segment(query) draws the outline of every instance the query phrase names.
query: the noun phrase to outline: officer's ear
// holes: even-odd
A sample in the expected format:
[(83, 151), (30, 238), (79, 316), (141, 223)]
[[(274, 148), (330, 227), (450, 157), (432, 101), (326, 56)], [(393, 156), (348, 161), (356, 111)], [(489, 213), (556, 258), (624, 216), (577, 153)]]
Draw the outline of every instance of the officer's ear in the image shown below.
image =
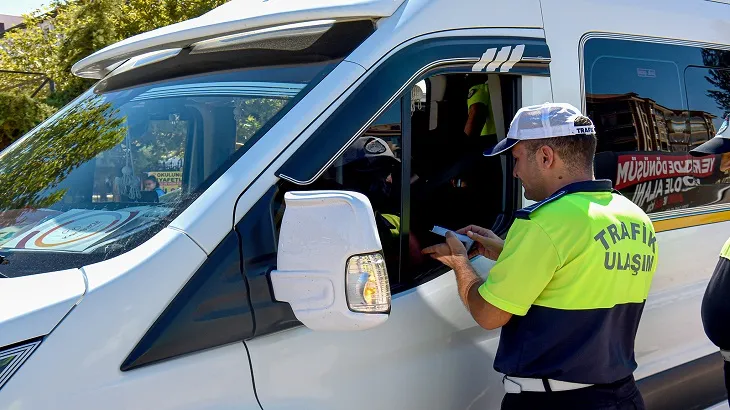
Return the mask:
[(551, 147), (547, 145), (541, 145), (535, 153), (535, 157), (538, 167), (545, 170), (552, 168), (555, 164), (556, 160), (556, 155), (555, 150)]

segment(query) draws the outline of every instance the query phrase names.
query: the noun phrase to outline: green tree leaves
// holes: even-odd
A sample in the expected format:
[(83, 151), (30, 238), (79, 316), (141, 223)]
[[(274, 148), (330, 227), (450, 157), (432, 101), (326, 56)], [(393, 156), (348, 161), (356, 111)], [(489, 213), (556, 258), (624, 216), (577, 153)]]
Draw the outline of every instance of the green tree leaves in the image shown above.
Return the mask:
[[(109, 149), (122, 142), (126, 134), (124, 123), (125, 119), (108, 103), (103, 102), (103, 97), (96, 96), (74, 106), (53, 122), (37, 130), (37, 134), (19, 143), (21, 145), (0, 162), (0, 210), (47, 207), (59, 201), (67, 193), (67, 189), (56, 189), (69, 173), (81, 165), (91, 160), (100, 153)], [(14, 180), (19, 175), (24, 177), (20, 180)]]
[[(51, 0), (47, 8), (25, 16), (24, 26), (7, 32), (0, 40), (0, 69), (43, 73), (56, 82), (56, 91), (44, 102), (59, 108), (72, 100), (93, 84), (91, 80), (77, 78), (71, 74), (70, 69), (75, 62), (111, 44), (141, 33), (196, 17), (226, 2), (225, 0)], [(1, 76), (0, 86), (9, 81), (10, 76)], [(30, 92), (28, 87), (13, 87), (25, 93)]]
[(18, 95), (9, 93), (0, 93), (0, 149), (8, 145), (34, 127), (41, 121), (53, 113), (53, 108), (41, 102), (22, 94)]

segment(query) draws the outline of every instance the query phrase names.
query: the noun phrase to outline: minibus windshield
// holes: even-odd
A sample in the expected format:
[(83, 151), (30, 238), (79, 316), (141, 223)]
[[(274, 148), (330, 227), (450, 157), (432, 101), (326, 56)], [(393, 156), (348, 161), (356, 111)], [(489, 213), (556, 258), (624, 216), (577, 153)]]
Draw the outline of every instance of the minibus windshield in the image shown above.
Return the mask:
[(337, 61), (325, 61), (239, 69), (191, 75), (106, 91), (99, 84), (0, 153), (0, 277), (12, 277), (78, 267), (110, 258), (128, 250), (157, 233), (185, 208), (273, 125), (326, 73), (336, 65)]

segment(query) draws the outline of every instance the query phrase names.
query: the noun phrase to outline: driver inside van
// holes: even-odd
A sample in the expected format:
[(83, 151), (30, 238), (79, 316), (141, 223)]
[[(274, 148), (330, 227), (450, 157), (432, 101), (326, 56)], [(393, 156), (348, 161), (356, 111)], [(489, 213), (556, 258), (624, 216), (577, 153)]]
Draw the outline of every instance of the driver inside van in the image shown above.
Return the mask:
[(359, 138), (346, 149), (341, 158), (341, 165), (344, 176), (344, 183), (357, 191), (367, 195), (374, 209), (382, 214), (395, 215), (400, 213), (399, 195), (393, 195), (394, 186), (397, 191), (400, 185), (394, 185), (400, 165), (400, 161), (386, 142), (380, 138), (369, 136), (364, 136)]
[(373, 208), (379, 235), (381, 240), (388, 271), (396, 272), (399, 257), (400, 213), (400, 182), (398, 178), (401, 163), (387, 143), (380, 138), (369, 136), (362, 136), (350, 145), (342, 155), (340, 165), (342, 171), (344, 188), (365, 194), (370, 201)]
[[(343, 175), (343, 188), (356, 191), (365, 194), (369, 199), (372, 205), (386, 263), (389, 272), (397, 272), (400, 261), (401, 203), (401, 168), (401, 161), (397, 158), (390, 145), (381, 138), (366, 135), (359, 138), (346, 149), (340, 160), (340, 164)], [(413, 231), (409, 236), (408, 252), (410, 262), (417, 263), (424, 259), (421, 251), (422, 247)], [(418, 180), (415, 176), (410, 180)]]

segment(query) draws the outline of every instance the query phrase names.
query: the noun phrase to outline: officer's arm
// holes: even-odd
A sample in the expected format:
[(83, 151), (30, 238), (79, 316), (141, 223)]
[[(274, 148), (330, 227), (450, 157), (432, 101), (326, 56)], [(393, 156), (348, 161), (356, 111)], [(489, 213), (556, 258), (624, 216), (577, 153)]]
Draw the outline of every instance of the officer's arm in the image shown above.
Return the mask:
[(460, 298), (476, 322), (482, 327), (489, 330), (500, 328), (506, 324), (511, 319), (512, 314), (496, 307), (488, 302), (479, 294), (478, 289), (484, 282), (475, 272), (468, 260), (463, 260), (455, 263), (454, 269), (456, 276), (458, 291)]
[(446, 234), (446, 243), (437, 245), (424, 249), (423, 253), (428, 254), (450, 267), (454, 270), (457, 282), (457, 288), (460, 299), (477, 323), (482, 327), (489, 330), (498, 328), (506, 324), (513, 315), (499, 308), (488, 302), (481, 295), (478, 290), (484, 281), (477, 275), (470, 263), (466, 250), (461, 242), (451, 233)]
[(446, 234), (446, 243), (427, 248), (422, 251), (454, 269), (456, 274), (459, 296), (477, 323), (490, 330), (507, 324), (513, 315), (524, 316), (552, 279), (554, 274), (561, 264), (557, 249), (543, 228), (533, 221), (517, 218), (511, 227), (497, 262), (491, 269), (486, 282), (477, 276), (470, 263), (464, 245), (451, 233)]
[(488, 118), (488, 110), (486, 105), (482, 103), (474, 103), (469, 107), (468, 114), (468, 118), (464, 130), (465, 134), (470, 137), (479, 137), (481, 133), (482, 129)]

